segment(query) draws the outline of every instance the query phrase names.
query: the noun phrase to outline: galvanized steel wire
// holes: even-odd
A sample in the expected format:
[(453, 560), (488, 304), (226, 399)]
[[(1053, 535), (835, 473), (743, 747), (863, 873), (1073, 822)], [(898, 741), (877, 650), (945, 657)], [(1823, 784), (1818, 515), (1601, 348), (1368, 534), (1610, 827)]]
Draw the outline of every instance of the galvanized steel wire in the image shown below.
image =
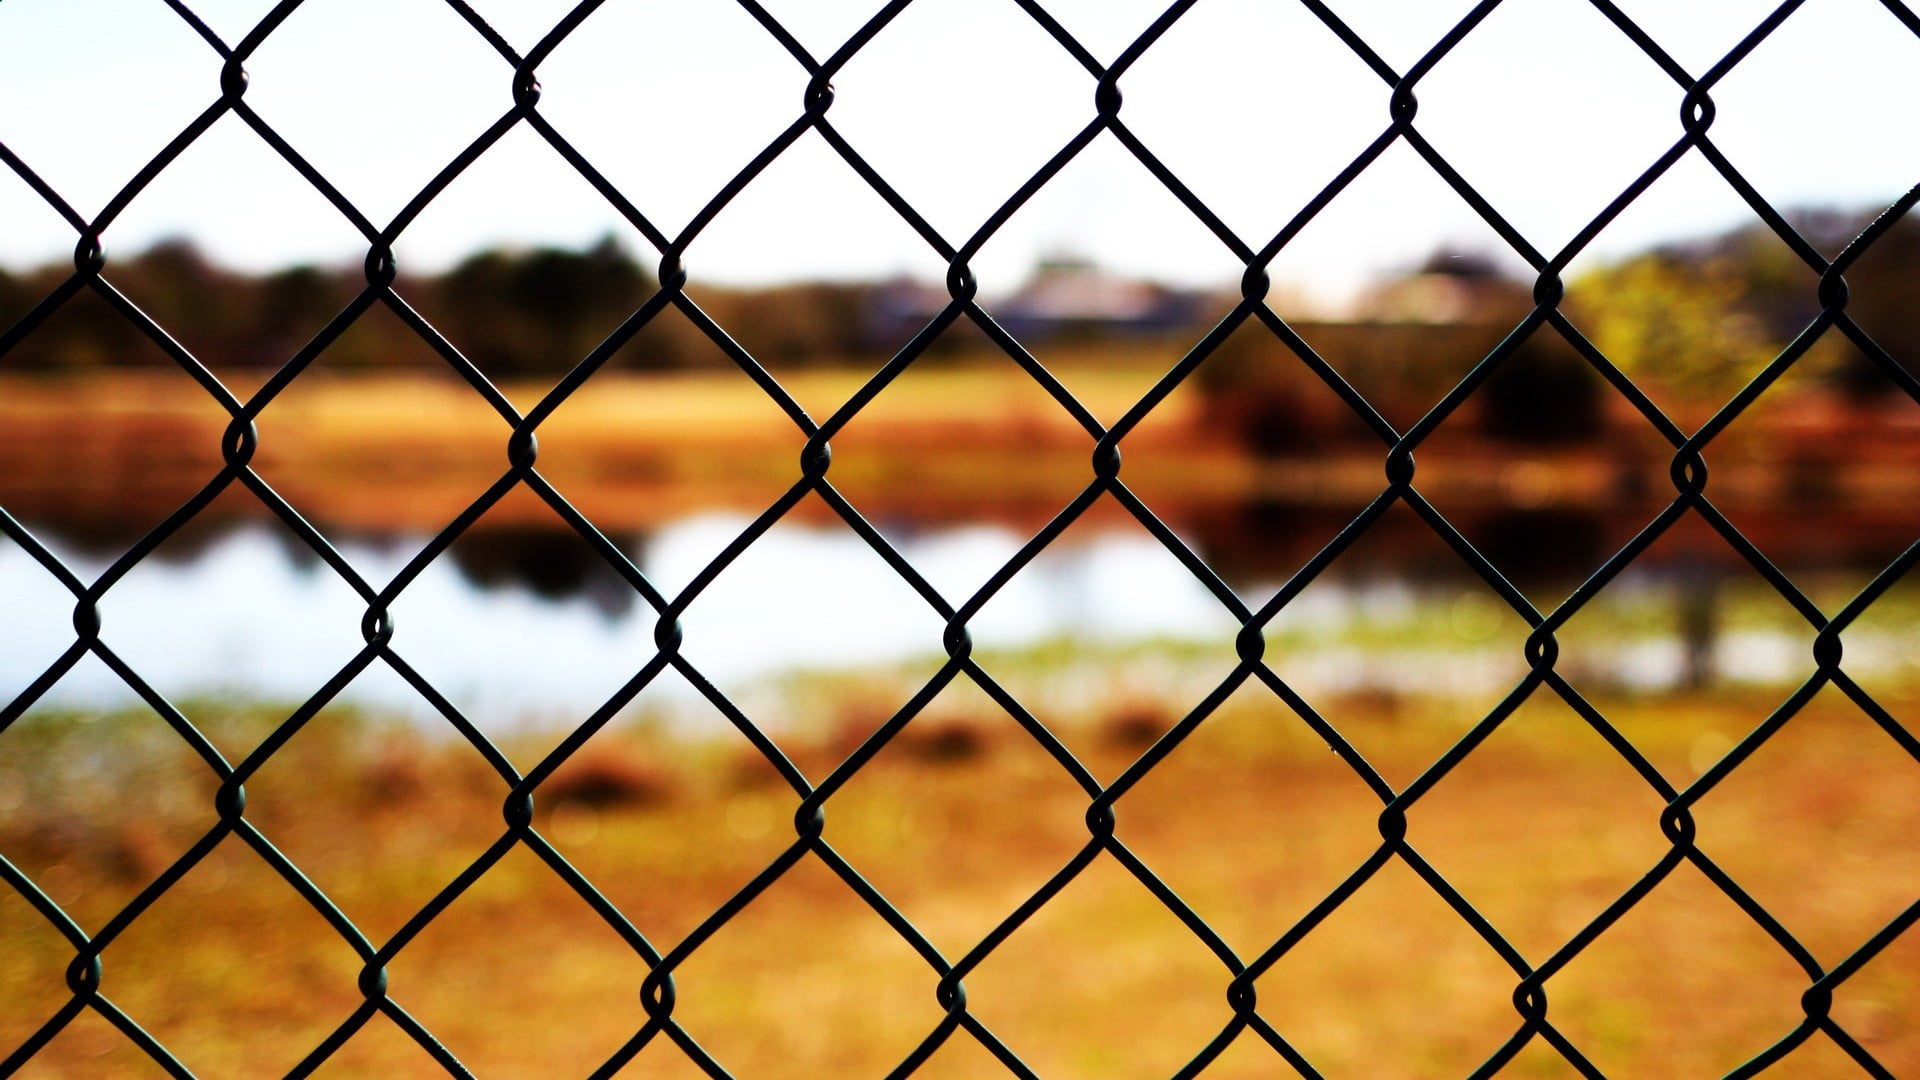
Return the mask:
[[(666, 1039), (712, 1076), (728, 1073), (676, 1015), (676, 972), (720, 929), (804, 859), (826, 865), (922, 958), (942, 1018), (894, 1071), (906, 1076), (950, 1039), (975, 1039), (1015, 1076), (1033, 1072), (969, 1007), (967, 978), (1076, 876), (1103, 857), (1126, 869), (1218, 959), (1221, 1027), (1178, 1074), (1195, 1076), (1237, 1039), (1259, 1040), (1301, 1075), (1318, 1076), (1313, 1062), (1260, 1011), (1259, 980), (1389, 862), (1408, 866), (1513, 970), (1513, 1031), (1475, 1073), (1489, 1076), (1537, 1040), (1589, 1077), (1601, 1072), (1555, 1022), (1551, 980), (1681, 865), (1695, 867), (1805, 972), (1804, 1018), (1733, 1075), (1755, 1075), (1810, 1039), (1828, 1039), (1872, 1076), (1892, 1075), (1830, 1012), (1836, 990), (1920, 918), (1920, 899), (1829, 968), (1697, 845), (1693, 809), (1824, 688), (1838, 689), (1886, 732), (1889, 750), (1920, 759), (1920, 741), (1846, 672), (1845, 631), (1920, 558), (1912, 545), (1836, 612), (1823, 611), (1716, 507), (1708, 487), (1711, 444), (1825, 335), (1841, 334), (1918, 403), (1920, 383), (1848, 316), (1846, 271), (1920, 196), (1912, 189), (1829, 260), (1787, 222), (1714, 142), (1715, 88), (1802, 4), (1783, 2), (1705, 72), (1692, 72), (1610, 0), (1587, 2), (1670, 79), (1677, 121), (1673, 142), (1561, 249), (1538, 249), (1420, 133), (1420, 84), (1502, 1), (1482, 0), (1411, 66), (1398, 70), (1321, 0), (1297, 0), (1391, 91), (1377, 136), (1271, 237), (1237, 234), (1126, 123), (1125, 76), (1195, 4), (1174, 2), (1111, 63), (1103, 63), (1037, 0), (1018, 4), (1085, 72), (1090, 98), (1086, 124), (968, 236), (938, 231), (833, 124), (834, 77), (913, 1), (891, 0), (828, 56), (815, 56), (757, 0), (737, 2), (809, 77), (791, 122), (673, 235), (658, 227), (541, 113), (540, 65), (602, 2), (582, 1), (523, 56), (463, 0), (446, 1), (496, 54), (513, 104), (383, 224), (371, 220), (248, 103), (248, 61), (302, 3), (282, 0), (238, 42), (225, 41), (182, 0), (164, 0), (218, 58), (213, 100), (91, 218), (78, 212), (23, 159), (0, 144), (0, 160), (69, 224), (75, 236), (72, 274), (0, 335), (0, 360), (79, 293), (93, 292), (163, 351), (229, 415), (220, 472), (94, 579), (84, 580), (17, 519), (0, 509), (0, 528), (72, 593), (74, 637), (59, 658), (0, 711), (4, 731), (87, 656), (104, 663), (172, 728), (218, 782), (214, 826), (112, 918), (88, 932), (15, 865), (0, 856), (0, 877), (71, 944), (67, 999), (22, 1045), (1, 1049), (0, 1074), (21, 1068), (83, 1011), (97, 1012), (173, 1076), (190, 1069), (114, 1002), (104, 952), (217, 845), (237, 841), (265, 860), (360, 957), (362, 1001), (292, 1071), (309, 1074), (378, 1014), (398, 1025), (452, 1075), (467, 1075), (461, 1062), (389, 993), (387, 968), (450, 904), (518, 846), (540, 857), (651, 970), (636, 992), (648, 1018), (596, 1073), (610, 1076), (651, 1043)], [(1243, 267), (1239, 302), (1115, 423), (1103, 424), (982, 304), (971, 261), (1012, 216), (1102, 133), (1113, 136)], [(1118, 777), (1104, 784), (974, 656), (968, 624), (1008, 581), (1101, 499), (1113, 499), (1180, 561), (1239, 624), (1236, 667)], [(777, 404), (805, 441), (791, 485), (677, 594), (661, 590), (540, 472), (540, 426), (640, 331), (671, 308), (690, 321)], [(1396, 143), (1408, 147), (1533, 270), (1533, 308), (1428, 411), (1405, 430), (1395, 427), (1266, 303), (1270, 266), (1296, 235)], [(538, 496), (658, 614), (655, 655), (531, 769), (523, 772), (394, 647), (393, 604), (413, 581), (500, 500), (521, 486)], [(657, 254), (658, 289), (531, 408), (522, 412), (396, 289), (395, 243), (428, 205), (512, 130), (524, 127), (545, 140)], [(1378, 436), (1384, 473), (1379, 494), (1271, 597), (1250, 607), (1127, 486), (1123, 442), (1232, 333), (1254, 322), (1278, 339)], [(687, 294), (682, 254), (723, 209), (803, 135), (815, 132), (945, 264), (949, 302), (843, 405), (817, 419)], [(685, 657), (679, 619), (721, 573), (808, 495), (820, 498), (945, 622), (940, 669), (834, 771), (812, 783), (758, 724)], [(132, 201), (226, 115), (241, 121), (365, 238), (365, 287), (251, 395), (240, 397), (114, 285), (102, 238)], [(1265, 661), (1265, 628), (1396, 503), (1412, 509), (1528, 627), (1525, 677), (1417, 779), (1398, 789)], [(945, 331), (962, 320), (978, 328), (1085, 430), (1091, 452), (1085, 487), (972, 595), (950, 596), (933, 587), (835, 486), (830, 442)], [(944, 954), (823, 836), (833, 797), (950, 683), (973, 682), (1012, 717), (1086, 794), (1085, 845), (963, 955)], [(800, 799), (789, 846), (679, 942), (651, 941), (534, 827), (540, 786), (641, 691), (670, 670), (692, 684), (779, 773)], [(1556, 607), (1540, 609), (1421, 494), (1415, 452), (1515, 351), (1536, 334), (1561, 337), (1671, 446), (1672, 500)], [(1291, 928), (1254, 955), (1239, 954), (1115, 834), (1122, 799), (1238, 689), (1263, 686), (1331, 747), (1380, 800), (1378, 848)], [(505, 786), (500, 836), (397, 931), (381, 941), (366, 934), (247, 817), (247, 784), (275, 753), (361, 673), (379, 664), (406, 680), (490, 765)], [(99, 601), (130, 571), (226, 491), (247, 490), (365, 602), (362, 649), (244, 758), (231, 760), (103, 639)], [(259, 443), (254, 421), (352, 324), (376, 306), (394, 313), (501, 417), (506, 431), (500, 476), (386, 584), (367, 580), (251, 466)], [(1560, 310), (1564, 269), (1626, 208), (1689, 154), (1709, 164), (1801, 262), (1821, 310), (1774, 360), (1695, 431), (1679, 426)], [(1677, 788), (1556, 668), (1559, 629), (1689, 514), (1707, 524), (1812, 629), (1814, 673), (1697, 781)], [(1670, 849), (1629, 888), (1550, 956), (1525, 956), (1408, 841), (1408, 812), (1533, 695), (1565, 701), (1666, 804), (1657, 821)], [(1883, 6), (1918, 37), (1920, 18), (1897, 0)]]

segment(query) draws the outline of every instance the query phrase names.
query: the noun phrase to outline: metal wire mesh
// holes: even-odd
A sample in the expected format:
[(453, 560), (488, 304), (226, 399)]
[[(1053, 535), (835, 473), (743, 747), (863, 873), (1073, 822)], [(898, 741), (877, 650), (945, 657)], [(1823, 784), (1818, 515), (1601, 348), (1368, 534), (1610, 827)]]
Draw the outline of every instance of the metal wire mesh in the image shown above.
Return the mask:
[[(1174, 3), (1106, 65), (1037, 0), (1019, 5), (1085, 73), (1092, 100), (1084, 126), (967, 237), (939, 232), (833, 125), (834, 77), (912, 2), (892, 0), (826, 57), (815, 56), (757, 0), (738, 3), (810, 78), (792, 121), (675, 235), (661, 230), (540, 112), (539, 66), (601, 3), (580, 2), (524, 56), (462, 0), (446, 1), (498, 56), (513, 105), (384, 224), (373, 222), (247, 103), (247, 62), (301, 4), (284, 0), (238, 42), (223, 40), (182, 0), (165, 1), (220, 59), (217, 97), (89, 219), (3, 144), (0, 159), (74, 230), (74, 273), (0, 336), (2, 357), (78, 294), (92, 291), (168, 355), (229, 415), (220, 472), (95, 579), (83, 580), (17, 519), (0, 510), (0, 528), (72, 593), (74, 638), (59, 658), (0, 711), (4, 731), (87, 656), (98, 658), (160, 715), (217, 780), (215, 825), (113, 917), (89, 933), (16, 865), (0, 857), (0, 877), (72, 945), (68, 1001), (0, 1061), (0, 1074), (18, 1071), (83, 1011), (97, 1012), (169, 1073), (190, 1076), (187, 1066), (113, 1002), (102, 954), (217, 845), (238, 841), (264, 859), (360, 957), (362, 1002), (293, 1071), (311, 1073), (381, 1013), (456, 1076), (468, 1071), (428, 1028), (388, 995), (387, 968), (450, 904), (517, 847), (539, 856), (651, 969), (637, 991), (648, 1019), (597, 1071), (607, 1076), (662, 1039), (713, 1076), (727, 1071), (676, 1017), (676, 972), (731, 919), (804, 860), (817, 860), (845, 882), (927, 965), (927, 989), (945, 1015), (894, 1072), (910, 1074), (950, 1039), (975, 1039), (1015, 1076), (1033, 1072), (968, 1006), (967, 977), (1092, 863), (1106, 858), (1132, 874), (1219, 962), (1220, 1029), (1178, 1074), (1197, 1075), (1237, 1040), (1257, 1040), (1301, 1075), (1318, 1076), (1314, 1063), (1262, 1014), (1257, 981), (1390, 862), (1407, 866), (1513, 970), (1513, 1033), (1475, 1073), (1494, 1074), (1530, 1043), (1543, 1043), (1585, 1076), (1600, 1071), (1554, 1021), (1550, 982), (1683, 863), (1699, 870), (1805, 973), (1804, 1018), (1735, 1073), (1758, 1074), (1810, 1039), (1828, 1039), (1872, 1076), (1893, 1074), (1829, 1013), (1836, 991), (1920, 918), (1919, 900), (1829, 967), (1697, 845), (1693, 809), (1824, 688), (1837, 688), (1887, 734), (1887, 749), (1920, 760), (1920, 742), (1846, 672), (1844, 632), (1920, 558), (1920, 544), (1908, 548), (1836, 612), (1822, 610), (1720, 511), (1708, 491), (1708, 449), (1825, 334), (1843, 335), (1916, 402), (1920, 383), (1848, 316), (1846, 272), (1920, 197), (1916, 187), (1829, 260), (1819, 253), (1714, 144), (1715, 88), (1802, 4), (1781, 3), (1706, 72), (1692, 73), (1610, 0), (1590, 5), (1670, 79), (1680, 126), (1674, 141), (1559, 251), (1538, 249), (1423, 136), (1417, 123), (1420, 81), (1502, 2), (1482, 0), (1405, 71), (1395, 68), (1321, 0), (1297, 0), (1392, 91), (1377, 137), (1272, 237), (1241, 237), (1128, 127), (1121, 90), (1127, 74), (1195, 4)], [(1104, 425), (982, 305), (970, 262), (1021, 207), (1103, 133), (1118, 141), (1244, 267), (1239, 302), (1116, 422)], [(678, 593), (662, 591), (542, 474), (536, 437), (543, 423), (636, 334), (671, 307), (693, 323), (780, 407), (806, 442), (790, 486)], [(1121, 505), (1239, 622), (1237, 666), (1115, 779), (1104, 784), (975, 657), (968, 624), (1008, 581), (1101, 499)], [(1532, 310), (1411, 427), (1396, 428), (1266, 302), (1269, 266), (1297, 234), (1396, 143), (1414, 151), (1535, 273)], [(559, 153), (658, 254), (658, 289), (531, 408), (523, 413), (396, 290), (395, 243), (431, 202), (511, 131), (524, 126)], [(550, 506), (658, 615), (657, 653), (533, 767), (523, 772), (393, 646), (393, 603), (497, 502), (522, 485)], [(688, 296), (681, 254), (750, 183), (809, 131), (818, 135), (946, 264), (949, 302), (850, 398), (823, 419), (810, 415), (765, 367)], [(808, 495), (822, 499), (945, 623), (945, 663), (824, 780), (810, 781), (765, 731), (684, 656), (679, 618), (721, 573)], [(1269, 599), (1249, 606), (1129, 488), (1121, 454), (1126, 438), (1232, 334), (1254, 323), (1276, 338), (1378, 436), (1384, 475), (1378, 495)], [(237, 117), (366, 239), (365, 288), (252, 394), (241, 398), (115, 286), (100, 238), (139, 194), (225, 115)], [(1397, 789), (1263, 659), (1269, 624), (1397, 503), (1412, 509), (1528, 627), (1525, 676), (1417, 779)], [(1091, 455), (1085, 487), (972, 595), (950, 597), (934, 587), (835, 486), (829, 442), (952, 325), (975, 325), (1084, 429)], [(973, 682), (1012, 717), (1086, 794), (1086, 842), (1068, 862), (962, 955), (945, 955), (823, 836), (831, 800), (950, 683)], [(679, 942), (651, 941), (535, 828), (534, 803), (542, 784), (639, 693), (669, 670), (688, 680), (781, 775), (800, 799), (790, 846)], [(1672, 499), (1556, 607), (1539, 609), (1421, 493), (1414, 454), (1520, 346), (1538, 334), (1561, 337), (1671, 446)], [(377, 664), (405, 679), (490, 765), (507, 787), (499, 838), (396, 932), (378, 941), (359, 927), (247, 817), (246, 785), (343, 687)], [(1333, 749), (1379, 799), (1378, 847), (1302, 918), (1257, 954), (1238, 953), (1115, 834), (1119, 802), (1233, 694), (1263, 687)], [(103, 640), (99, 602), (127, 573), (232, 488), (248, 491), (364, 601), (363, 648), (248, 755), (232, 760)], [(384, 586), (366, 579), (254, 469), (257, 418), (355, 321), (377, 306), (391, 310), (505, 421), (506, 468)], [(1614, 219), (1687, 155), (1708, 162), (1803, 265), (1821, 309), (1784, 350), (1695, 431), (1676, 424), (1560, 310), (1563, 270)], [(1557, 631), (1688, 515), (1704, 522), (1812, 628), (1814, 672), (1739, 744), (1689, 786), (1675, 787), (1557, 668)], [(1534, 695), (1563, 700), (1666, 803), (1657, 823), (1670, 845), (1666, 855), (1550, 956), (1527, 958), (1408, 841), (1408, 812)], [(1920, 18), (1897, 0), (1882, 4), (1917, 36)]]

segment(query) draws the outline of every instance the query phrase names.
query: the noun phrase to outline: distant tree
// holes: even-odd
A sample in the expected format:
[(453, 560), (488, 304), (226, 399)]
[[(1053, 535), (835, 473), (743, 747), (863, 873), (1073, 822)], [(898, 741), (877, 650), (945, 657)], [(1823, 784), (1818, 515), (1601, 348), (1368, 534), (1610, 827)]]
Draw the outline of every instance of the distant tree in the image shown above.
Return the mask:
[[(1920, 221), (1910, 213), (1868, 247), (1845, 276), (1849, 286), (1848, 315), (1880, 346), (1909, 371), (1920, 375), (1920, 300)], [(1833, 379), (1852, 393), (1874, 393), (1893, 390), (1896, 384), (1862, 357), (1856, 362), (1837, 361), (1830, 369)], [(1835, 351), (1851, 355), (1852, 346), (1839, 346), (1837, 335), (1831, 335)]]
[(582, 253), (547, 247), (524, 252), (489, 251), (468, 258), (431, 285), (438, 317), (451, 341), (488, 373), (499, 376), (560, 373), (579, 361), (645, 299), (653, 286), (649, 277), (610, 237)]
[(310, 265), (301, 265), (273, 273), (258, 281), (249, 346), (250, 359), (263, 363), (282, 363), (302, 346), (342, 308), (353, 290), (340, 273), (332, 273)]
[(249, 280), (216, 267), (188, 238), (166, 238), (137, 256), (109, 261), (106, 276), (203, 362), (219, 367), (229, 362), (244, 349), (249, 327)]
[(759, 290), (736, 301), (733, 328), (758, 359), (775, 366), (815, 366), (841, 364), (870, 351), (872, 287), (864, 284), (813, 282)]
[[(53, 373), (157, 361), (161, 355), (143, 340), (133, 325), (109, 309), (104, 301), (83, 290), (55, 310), (0, 358), (0, 370)], [(11, 284), (0, 287), (0, 329), (7, 329), (71, 277), (71, 265), (45, 266), (10, 279)]]
[(30, 309), (35, 300), (29, 285), (25, 279), (9, 273), (4, 267), (0, 267), (0, 333), (10, 326)]
[(1723, 257), (1691, 259), (1672, 252), (1655, 252), (1597, 270), (1576, 280), (1569, 289), (1569, 310), (1595, 346), (1628, 375), (1667, 392), (1670, 400), (1723, 402), (1779, 352), (1780, 344), (1748, 306), (1750, 291), (1739, 264)]
[[(1693, 243), (1664, 247), (1654, 254), (1680, 264), (1716, 267), (1724, 281), (1737, 283), (1733, 307), (1759, 324), (1769, 345), (1781, 349), (1820, 315), (1819, 275), (1764, 225), (1756, 224)], [(1920, 308), (1920, 221), (1909, 213), (1876, 239), (1848, 270), (1849, 300), (1846, 311), (1870, 337), (1910, 371), (1920, 372), (1920, 322), (1911, 314)], [(1829, 332), (1797, 367), (1851, 394), (1879, 394), (1895, 385), (1837, 332)], [(1826, 210), (1798, 210), (1787, 215), (1788, 223), (1822, 254), (1833, 258), (1867, 227), (1875, 213)]]

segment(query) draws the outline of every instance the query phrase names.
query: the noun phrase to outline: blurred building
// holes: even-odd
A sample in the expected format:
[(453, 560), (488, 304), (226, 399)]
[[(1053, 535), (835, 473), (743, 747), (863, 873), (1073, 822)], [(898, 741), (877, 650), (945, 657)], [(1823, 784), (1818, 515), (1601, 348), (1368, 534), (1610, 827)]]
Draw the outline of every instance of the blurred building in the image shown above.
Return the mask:
[[(1000, 325), (1019, 340), (1036, 342), (1061, 337), (1088, 339), (1166, 335), (1195, 325), (1205, 309), (1205, 293), (1180, 289), (1111, 271), (1080, 257), (1053, 257), (1042, 262), (1030, 278), (1011, 294), (983, 298), (983, 305)], [(872, 293), (870, 327), (876, 344), (897, 343), (932, 320), (951, 300), (945, 288), (908, 278), (897, 278), (876, 286)]]

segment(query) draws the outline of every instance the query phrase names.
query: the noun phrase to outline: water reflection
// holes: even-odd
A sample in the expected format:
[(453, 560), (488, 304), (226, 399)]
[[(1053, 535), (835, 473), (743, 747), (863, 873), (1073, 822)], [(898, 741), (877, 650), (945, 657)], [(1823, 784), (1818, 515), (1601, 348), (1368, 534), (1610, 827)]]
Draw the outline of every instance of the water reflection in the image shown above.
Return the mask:
[[(655, 653), (655, 612), (586, 543), (566, 532), (513, 527), (475, 530), (430, 564), (394, 603), (394, 649), (465, 714), (489, 724), (575, 723), (616, 693)], [(314, 693), (361, 650), (365, 602), (302, 544), (258, 520), (190, 535), (137, 566), (102, 599), (103, 641), (161, 693), (177, 701), (212, 695), (294, 704)], [(770, 530), (706, 587), (682, 617), (684, 656), (727, 694), (743, 693), (787, 673), (936, 666), (945, 621), (864, 543), (846, 529), (785, 523)], [(1417, 556), (1386, 518), (1379, 535), (1290, 602), (1269, 627), (1269, 661), (1302, 692), (1498, 693), (1523, 675), (1524, 623), (1470, 576)], [(983, 656), (1066, 642), (1055, 676), (1093, 688), (1117, 685), (1115, 671), (1150, 663), (1141, 648), (1205, 653), (1194, 696), (1231, 666), (1236, 622), (1213, 596), (1144, 531), (1109, 529), (1067, 535), (1006, 584), (968, 625)], [(1563, 631), (1563, 673), (1617, 691), (1660, 691), (1695, 686), (1709, 676), (1728, 683), (1777, 683), (1807, 668), (1811, 632), (1776, 600), (1701, 584), (1713, 571), (1685, 560), (1626, 574)], [(19, 547), (0, 544), (0, 592), (9, 598), (9, 617), (0, 621), (0, 695), (16, 696), (73, 642), (71, 597)], [(948, 599), (963, 601), (1013, 556), (1026, 537), (1006, 527), (904, 530), (898, 550)], [(687, 518), (647, 536), (614, 536), (613, 543), (669, 597), (681, 590), (749, 524), (744, 516), (718, 514)], [(1256, 606), (1307, 556), (1278, 546), (1236, 552), (1202, 544), (1204, 556), (1231, 570), (1235, 589)], [(344, 539), (338, 550), (374, 588), (393, 580), (427, 541), (420, 535)], [(103, 663), (89, 656), (42, 697), (42, 704), (101, 707), (130, 703), (133, 694)], [(430, 720), (434, 707), (380, 663), (344, 689), (341, 700)], [(108, 557), (91, 547), (59, 543), (56, 550), (85, 581), (105, 570)], [(698, 703), (693, 687), (671, 675), (645, 693), (650, 705)], [(1558, 550), (1585, 544), (1578, 525), (1555, 519), (1541, 525)], [(1850, 670), (1873, 662), (1877, 640), (1869, 632), (1849, 637)], [(1312, 537), (1317, 530), (1295, 513), (1280, 534)], [(1886, 661), (1902, 667), (1900, 649), (1879, 649)], [(1182, 678), (1164, 670), (1154, 678), (1169, 687)]]
[[(654, 654), (655, 612), (578, 538), (555, 530), (477, 530), (427, 567), (393, 605), (395, 650), (462, 709), (486, 719), (578, 718), (600, 704)], [(359, 651), (365, 602), (302, 545), (266, 524), (254, 521), (168, 549), (134, 567), (101, 601), (103, 641), (162, 693), (175, 698), (225, 694), (290, 703), (307, 698)], [(685, 656), (725, 690), (786, 670), (888, 665), (939, 653), (944, 621), (850, 531), (782, 524), (761, 537), (706, 589), (682, 617)], [(1062, 637), (1096, 643), (1229, 637), (1236, 627), (1224, 608), (1145, 535), (1104, 534), (1049, 550), (1003, 588), (970, 625), (979, 648), (1011, 650)], [(71, 597), (17, 545), (0, 546), (0, 589), (12, 599), (13, 616), (0, 625), (0, 693), (17, 694), (72, 642)], [(1014, 555), (1023, 538), (1006, 529), (984, 527), (918, 533), (900, 541), (900, 551), (943, 595), (962, 600)], [(614, 541), (668, 596), (677, 593), (749, 524), (743, 516), (717, 515), (687, 519), (646, 538), (620, 537)], [(339, 552), (375, 588), (391, 580), (427, 542), (423, 536), (342, 540)], [(129, 701), (130, 691), (91, 657), (48, 692), (47, 704), (103, 706)], [(427, 716), (432, 712), (415, 692), (377, 666), (343, 692), (342, 699)], [(108, 566), (99, 552), (55, 544), (56, 553), (85, 581)], [(665, 679), (660, 691), (692, 694), (682, 681)]]
[[(610, 618), (626, 614), (639, 599), (637, 592), (610, 570), (606, 562), (563, 531), (532, 526), (509, 525), (477, 531), (448, 552), (469, 582), (482, 589), (522, 587), (547, 600), (556, 601), (583, 598)], [(635, 535), (613, 539), (630, 559), (639, 555), (641, 539)]]

